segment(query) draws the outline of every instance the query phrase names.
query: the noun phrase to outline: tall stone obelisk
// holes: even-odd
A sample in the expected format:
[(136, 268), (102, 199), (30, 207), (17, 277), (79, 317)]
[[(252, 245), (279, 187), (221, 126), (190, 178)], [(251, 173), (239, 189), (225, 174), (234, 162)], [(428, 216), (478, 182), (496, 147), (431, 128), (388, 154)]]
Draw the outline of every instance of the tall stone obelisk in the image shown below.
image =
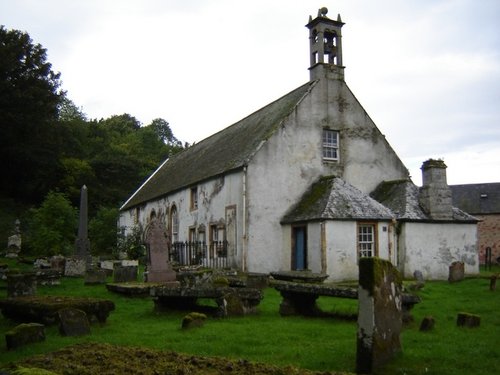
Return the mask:
[(87, 269), (91, 268), (91, 264), (90, 243), (88, 236), (88, 195), (87, 188), (84, 184), (81, 189), (80, 209), (79, 216), (79, 221), (78, 234), (77, 238), (75, 242), (76, 248), (76, 257), (85, 260), (86, 268)]

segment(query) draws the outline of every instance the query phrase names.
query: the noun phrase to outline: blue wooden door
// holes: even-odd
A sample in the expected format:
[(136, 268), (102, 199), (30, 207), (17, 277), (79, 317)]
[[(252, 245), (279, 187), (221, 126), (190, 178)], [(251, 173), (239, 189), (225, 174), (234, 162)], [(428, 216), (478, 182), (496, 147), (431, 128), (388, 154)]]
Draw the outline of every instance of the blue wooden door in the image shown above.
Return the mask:
[(306, 226), (301, 226), (299, 227), (293, 227), (293, 239), (292, 270), (303, 270), (307, 268), (307, 257)]

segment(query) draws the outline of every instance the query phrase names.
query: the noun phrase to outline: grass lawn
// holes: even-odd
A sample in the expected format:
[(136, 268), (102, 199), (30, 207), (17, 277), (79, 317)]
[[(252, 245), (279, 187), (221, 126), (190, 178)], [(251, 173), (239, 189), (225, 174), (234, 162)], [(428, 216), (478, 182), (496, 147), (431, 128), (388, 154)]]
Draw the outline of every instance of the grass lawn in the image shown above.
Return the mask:
[[(208, 319), (204, 327), (186, 331), (180, 329), (183, 312), (158, 313), (153, 312), (153, 302), (148, 298), (130, 298), (108, 292), (104, 286), (84, 286), (82, 279), (64, 278), (60, 286), (38, 287), (38, 294), (87, 296), (110, 299), (115, 302), (116, 310), (111, 313), (105, 325), (92, 324), (92, 335), (81, 337), (61, 337), (56, 326), (46, 327), (46, 342), (29, 345), (14, 351), (7, 351), (4, 344), (0, 346), (0, 364), (16, 361), (32, 355), (50, 352), (72, 344), (96, 342), (130, 346), (138, 346), (198, 355), (218, 356), (262, 362), (283, 366), (289, 365), (320, 371), (339, 371), (354, 372), (356, 351), (356, 322), (324, 318), (281, 317), (278, 313), (281, 296), (273, 289), (267, 288), (258, 315), (239, 318), (217, 319)], [(423, 301), (412, 310), (416, 321), (405, 328), (402, 334), (403, 353), (378, 373), (383, 374), (491, 374), (500, 372), (500, 284), (496, 291), (489, 291), (489, 280), (485, 278), (476, 278), (453, 284), (446, 282), (428, 282), (419, 293)], [(324, 310), (350, 313), (357, 310), (357, 301), (324, 297), (319, 300), (320, 305)], [(456, 314), (463, 311), (481, 315), (481, 327), (473, 329), (456, 328)], [(435, 329), (430, 332), (419, 332), (420, 321), (427, 315), (432, 315), (436, 321)], [(0, 316), (0, 333), (6, 332), (17, 324)], [(6, 291), (0, 288), (0, 297), (5, 297)]]

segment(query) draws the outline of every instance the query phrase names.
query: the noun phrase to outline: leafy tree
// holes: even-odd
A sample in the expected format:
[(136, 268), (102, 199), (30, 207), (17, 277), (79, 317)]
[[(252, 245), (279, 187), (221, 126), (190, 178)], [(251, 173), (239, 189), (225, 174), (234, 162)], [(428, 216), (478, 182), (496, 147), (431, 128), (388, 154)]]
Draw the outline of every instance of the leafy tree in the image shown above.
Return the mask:
[(116, 253), (117, 249), (117, 222), (119, 213), (117, 207), (110, 208), (102, 207), (97, 213), (94, 218), (90, 220), (89, 227), (89, 235), (91, 246), (91, 250), (93, 254), (99, 254), (101, 255), (106, 254), (111, 255)]
[(166, 144), (170, 146), (182, 147), (182, 143), (175, 137), (167, 121), (161, 118), (157, 118), (153, 120), (149, 126), (154, 130), (154, 131), (158, 138)]
[(74, 249), (78, 222), (77, 211), (71, 204), (64, 194), (56, 192), (49, 192), (39, 208), (31, 210), (31, 219), (27, 236), (28, 246), (35, 255), (47, 256), (61, 254), (66, 255), (70, 254)]
[(146, 254), (146, 248), (143, 242), (142, 237), (143, 230), (141, 226), (137, 225), (138, 226), (133, 227), (131, 232), (127, 235), (120, 234), (118, 238), (118, 250), (122, 253), (126, 253), (129, 259), (139, 259), (143, 258)]
[(86, 121), (87, 117), (82, 108), (77, 107), (70, 99), (65, 96), (62, 97), (58, 106), (58, 120), (67, 122), (76, 121)]
[(15, 198), (27, 198), (35, 201), (44, 197), (47, 188), (51, 187), (58, 172), (57, 154), (51, 144), (53, 137), (51, 125), (57, 117), (59, 103), (64, 94), (60, 89), (60, 73), (54, 73), (51, 68), (51, 64), (46, 61), (46, 50), (39, 44), (34, 44), (27, 33), (16, 30), (6, 30), (4, 26), (0, 26), (0, 169), (3, 175), (0, 184), (0, 189)]

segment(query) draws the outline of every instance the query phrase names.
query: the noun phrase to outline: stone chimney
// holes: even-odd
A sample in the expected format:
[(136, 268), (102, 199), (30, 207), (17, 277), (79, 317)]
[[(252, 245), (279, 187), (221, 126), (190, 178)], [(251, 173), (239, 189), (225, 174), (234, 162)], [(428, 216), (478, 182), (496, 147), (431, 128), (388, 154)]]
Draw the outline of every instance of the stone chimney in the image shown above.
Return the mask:
[(422, 172), (422, 179), (423, 185), (420, 189), (420, 203), (425, 212), (429, 215), (431, 219), (438, 220), (450, 220), (453, 218), (452, 205), (452, 195), (451, 190), (447, 184), (446, 171), (447, 167), (444, 162), (445, 161), (429, 159), (423, 163), (421, 168)]

